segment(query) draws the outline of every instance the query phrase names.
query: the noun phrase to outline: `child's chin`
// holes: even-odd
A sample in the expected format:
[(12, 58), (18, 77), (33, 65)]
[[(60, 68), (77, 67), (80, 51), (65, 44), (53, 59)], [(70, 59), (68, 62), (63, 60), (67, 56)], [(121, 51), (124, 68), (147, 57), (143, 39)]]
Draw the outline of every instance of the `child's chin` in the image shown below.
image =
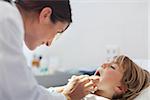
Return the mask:
[(101, 90), (98, 90), (93, 93), (96, 94), (94, 95), (101, 96)]

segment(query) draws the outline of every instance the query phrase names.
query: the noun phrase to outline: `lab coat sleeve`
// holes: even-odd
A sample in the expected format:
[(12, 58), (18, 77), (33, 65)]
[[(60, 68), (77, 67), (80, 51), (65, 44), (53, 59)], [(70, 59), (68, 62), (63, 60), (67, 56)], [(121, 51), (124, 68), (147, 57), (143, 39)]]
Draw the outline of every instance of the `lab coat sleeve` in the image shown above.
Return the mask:
[[(12, 7), (8, 8), (9, 5), (8, 4), (6, 5), (7, 9), (4, 6), (3, 9), (0, 1), (0, 4), (0, 50), (0, 100), (66, 100), (65, 96), (64, 95), (53, 91), (49, 91), (45, 88), (37, 84), (37, 83), (29, 67), (27, 67), (26, 59), (25, 58), (22, 51), (23, 33), (23, 24), (21, 20), (22, 20), (20, 15), (19, 17), (19, 12), (18, 12)], [(4, 11), (4, 15), (2, 15), (2, 11)]]

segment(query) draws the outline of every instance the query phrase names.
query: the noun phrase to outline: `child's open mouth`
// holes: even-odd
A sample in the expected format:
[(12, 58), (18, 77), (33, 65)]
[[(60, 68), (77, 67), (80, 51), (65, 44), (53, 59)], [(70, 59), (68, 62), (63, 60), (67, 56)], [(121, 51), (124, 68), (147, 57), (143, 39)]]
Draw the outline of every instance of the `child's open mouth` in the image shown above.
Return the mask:
[(100, 76), (100, 72), (97, 70), (94, 75)]

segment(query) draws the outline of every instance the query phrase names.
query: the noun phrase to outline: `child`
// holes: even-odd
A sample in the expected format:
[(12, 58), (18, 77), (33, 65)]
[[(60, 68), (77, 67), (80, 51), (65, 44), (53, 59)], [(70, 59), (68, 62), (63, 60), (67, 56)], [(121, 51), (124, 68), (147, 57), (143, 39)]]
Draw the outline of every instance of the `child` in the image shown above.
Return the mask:
[(116, 56), (111, 62), (105, 63), (97, 70), (95, 74), (100, 77), (100, 81), (97, 87), (98, 88), (95, 92), (94, 94), (100, 96), (113, 100), (132, 100), (138, 96), (141, 92), (143, 90), (149, 87), (150, 87), (150, 73), (147, 71), (143, 69), (136, 64), (129, 58), (126, 56), (122, 55), (120, 56)]
[[(89, 79), (94, 82), (95, 81), (93, 88), (97, 87), (96, 88), (96, 92), (92, 91), (92, 94), (86, 96), (83, 100), (104, 100), (108, 99), (113, 100), (132, 100), (136, 98), (143, 90), (149, 89), (150, 89), (150, 73), (147, 71), (141, 68), (136, 64), (129, 58), (127, 56), (121, 55), (122, 56), (117, 56), (110, 62), (105, 63), (95, 72), (95, 76), (88, 76)], [(146, 100), (150, 100), (149, 96), (148, 99), (146, 96)], [(60, 92), (64, 90), (62, 87)], [(150, 95), (147, 92), (148, 96)], [(73, 81), (73, 77), (71, 80)], [(82, 78), (78, 78), (79, 80)], [(98, 78), (98, 82), (96, 82), (97, 80)], [(77, 76), (80, 77), (82, 76)], [(145, 96), (144, 99), (145, 100)], [(141, 100), (140, 98), (139, 100)], [(95, 95), (92, 95), (93, 94)]]

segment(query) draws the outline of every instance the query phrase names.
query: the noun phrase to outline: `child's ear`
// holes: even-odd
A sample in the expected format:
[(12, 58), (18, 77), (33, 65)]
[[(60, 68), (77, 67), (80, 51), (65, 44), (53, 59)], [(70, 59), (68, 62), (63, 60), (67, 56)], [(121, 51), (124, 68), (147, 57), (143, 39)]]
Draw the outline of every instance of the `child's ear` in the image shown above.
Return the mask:
[(122, 85), (118, 86), (117, 85), (114, 89), (114, 90), (117, 94), (121, 94), (126, 92), (127, 91), (127, 87)]

